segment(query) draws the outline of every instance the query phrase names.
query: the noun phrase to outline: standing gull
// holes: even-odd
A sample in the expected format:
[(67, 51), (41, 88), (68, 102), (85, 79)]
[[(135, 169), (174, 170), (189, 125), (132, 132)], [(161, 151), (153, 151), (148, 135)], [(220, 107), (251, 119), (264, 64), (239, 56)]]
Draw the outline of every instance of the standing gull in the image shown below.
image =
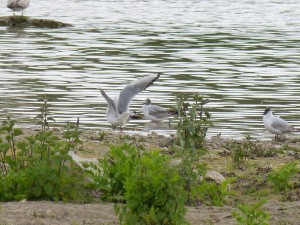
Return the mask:
[(108, 106), (106, 116), (107, 121), (111, 124), (114, 130), (117, 127), (121, 127), (121, 131), (125, 125), (129, 118), (131, 114), (129, 111), (129, 107), (132, 100), (135, 96), (136, 95), (144, 90), (154, 83), (160, 76), (159, 72), (158, 74), (154, 75), (149, 75), (138, 79), (133, 81), (127, 85), (121, 90), (120, 94), (113, 99), (111, 99), (101, 88), (100, 91), (102, 95), (106, 100), (108, 104)]
[(22, 17), (23, 15), (23, 10), (27, 8), (29, 5), (29, 0), (8, 0), (7, 5), (7, 7), (11, 9), (13, 12), (15, 17), (15, 11), (22, 11)]
[(279, 117), (273, 116), (272, 112), (270, 108), (266, 108), (263, 114), (263, 122), (265, 127), (270, 133), (275, 134), (275, 140), (278, 140), (278, 136), (291, 131), (294, 130), (294, 127), (288, 125), (288, 123), (283, 119)]
[(159, 106), (151, 104), (151, 100), (148, 98), (147, 98), (143, 105), (142, 109), (145, 117), (150, 120), (154, 122), (160, 122), (172, 115), (176, 114), (176, 111), (174, 110), (165, 109)]

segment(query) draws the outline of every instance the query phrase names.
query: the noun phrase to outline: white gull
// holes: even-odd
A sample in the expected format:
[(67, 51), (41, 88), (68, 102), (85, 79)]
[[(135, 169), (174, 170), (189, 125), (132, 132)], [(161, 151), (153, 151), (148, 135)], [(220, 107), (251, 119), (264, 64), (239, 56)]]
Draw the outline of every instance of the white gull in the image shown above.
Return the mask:
[(274, 117), (270, 108), (266, 108), (263, 114), (263, 122), (265, 127), (270, 133), (275, 134), (275, 140), (278, 140), (278, 136), (291, 131), (294, 130), (294, 127), (289, 125), (288, 124), (285, 120), (279, 117), (275, 116)]
[(132, 100), (135, 96), (136, 95), (144, 90), (154, 83), (160, 76), (159, 72), (158, 74), (154, 75), (154, 74), (146, 76), (143, 77), (133, 81), (125, 86), (121, 91), (119, 95), (115, 96), (115, 98), (111, 99), (101, 88), (100, 91), (102, 95), (106, 100), (108, 104), (108, 106), (106, 116), (107, 121), (111, 124), (114, 130), (117, 127), (123, 128), (129, 119), (129, 118), (131, 114), (129, 111), (129, 107)]
[(159, 106), (151, 104), (151, 100), (148, 98), (147, 98), (143, 105), (142, 110), (145, 117), (150, 120), (154, 122), (160, 122), (168, 118), (168, 117), (177, 113), (175, 110), (167, 109), (165, 109)]

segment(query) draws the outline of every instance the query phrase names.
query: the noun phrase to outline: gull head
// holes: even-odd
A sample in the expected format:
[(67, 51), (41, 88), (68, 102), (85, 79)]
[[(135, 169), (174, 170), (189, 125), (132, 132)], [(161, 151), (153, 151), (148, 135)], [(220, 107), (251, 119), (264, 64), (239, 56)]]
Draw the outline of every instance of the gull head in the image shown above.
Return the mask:
[(270, 111), (271, 113), (271, 108), (266, 108), (263, 114), (263, 115), (267, 115)]
[(144, 105), (151, 105), (151, 100), (148, 98), (147, 98), (144, 103)]

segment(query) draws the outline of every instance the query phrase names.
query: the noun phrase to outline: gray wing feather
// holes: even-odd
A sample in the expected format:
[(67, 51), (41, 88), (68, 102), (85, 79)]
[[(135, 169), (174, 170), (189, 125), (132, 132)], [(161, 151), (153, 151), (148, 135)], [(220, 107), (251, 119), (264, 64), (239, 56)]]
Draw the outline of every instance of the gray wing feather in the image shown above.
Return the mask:
[(271, 126), (275, 129), (279, 129), (280, 131), (284, 132), (289, 130), (288, 123), (284, 120), (278, 117), (274, 117), (272, 121), (272, 122)]
[(118, 101), (118, 105), (117, 107), (119, 114), (121, 114), (128, 111), (129, 106), (134, 96), (141, 92), (147, 88), (155, 82), (160, 76), (159, 72), (157, 75), (149, 75), (133, 81), (123, 88), (123, 89), (120, 93)]
[(152, 104), (149, 108), (149, 115), (153, 116), (157, 118), (163, 118), (169, 115), (170, 113), (166, 110), (163, 108), (159, 106), (153, 105)]
[(100, 91), (102, 95), (106, 100), (108, 104), (109, 108), (111, 108), (115, 111), (117, 112), (117, 108), (114, 101), (108, 96), (106, 94), (101, 88)]

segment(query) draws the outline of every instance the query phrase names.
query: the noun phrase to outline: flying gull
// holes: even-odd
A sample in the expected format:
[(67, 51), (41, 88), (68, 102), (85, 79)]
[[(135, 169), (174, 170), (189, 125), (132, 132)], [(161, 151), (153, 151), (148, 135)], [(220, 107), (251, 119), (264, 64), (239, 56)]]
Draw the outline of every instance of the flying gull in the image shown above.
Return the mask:
[(131, 114), (129, 111), (129, 107), (132, 100), (135, 96), (136, 95), (144, 90), (154, 83), (160, 76), (159, 72), (158, 74), (154, 75), (148, 75), (133, 81), (125, 86), (121, 91), (119, 95), (112, 99), (100, 88), (100, 91), (102, 95), (106, 100), (108, 104), (108, 106), (106, 116), (107, 121), (111, 124), (113, 129), (117, 128), (115, 127), (120, 127), (121, 129), (122, 130), (126, 123), (128, 121)]

